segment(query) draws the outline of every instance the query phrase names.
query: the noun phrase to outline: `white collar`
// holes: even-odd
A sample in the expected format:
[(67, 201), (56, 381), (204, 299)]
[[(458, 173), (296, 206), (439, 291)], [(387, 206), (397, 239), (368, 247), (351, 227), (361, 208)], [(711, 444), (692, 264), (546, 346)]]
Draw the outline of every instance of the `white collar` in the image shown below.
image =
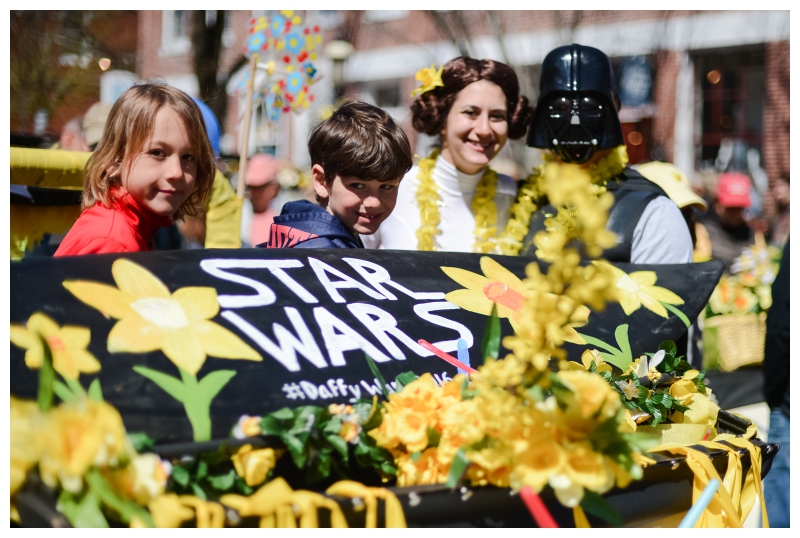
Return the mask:
[(440, 192), (455, 196), (467, 194), (473, 194), (476, 190), (477, 185), (482, 177), (485, 170), (485, 167), (475, 174), (467, 174), (459, 170), (452, 164), (448, 162), (440, 156), (437, 159), (432, 175), (435, 182), (440, 189)]

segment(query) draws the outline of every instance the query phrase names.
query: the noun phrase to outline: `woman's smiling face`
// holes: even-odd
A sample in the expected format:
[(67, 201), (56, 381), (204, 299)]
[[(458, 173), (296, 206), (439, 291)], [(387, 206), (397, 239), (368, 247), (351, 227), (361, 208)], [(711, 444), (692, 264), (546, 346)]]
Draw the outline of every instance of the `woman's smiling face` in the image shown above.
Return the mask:
[(508, 136), (507, 99), (502, 89), (492, 82), (483, 79), (468, 85), (457, 94), (448, 114), (444, 128), (441, 132), (442, 140), (441, 157), (466, 174), (476, 174), (492, 160), (506, 143)]

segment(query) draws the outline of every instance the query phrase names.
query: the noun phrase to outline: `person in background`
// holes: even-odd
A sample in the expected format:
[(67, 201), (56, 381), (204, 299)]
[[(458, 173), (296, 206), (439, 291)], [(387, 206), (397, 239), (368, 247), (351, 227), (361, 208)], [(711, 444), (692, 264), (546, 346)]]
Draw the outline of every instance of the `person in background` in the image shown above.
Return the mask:
[(700, 221), (707, 231), (711, 244), (711, 258), (726, 261), (726, 270), (729, 270), (734, 259), (740, 255), (743, 249), (754, 243), (754, 232), (745, 219), (744, 211), (751, 206), (750, 194), (752, 183), (746, 175), (738, 172), (726, 172), (719, 176), (716, 192), (716, 197), (711, 209)]
[(84, 115), (82, 124), (86, 144), (89, 151), (94, 151), (103, 134), (106, 122), (112, 107), (109, 103), (97, 102), (91, 106)]
[(779, 178), (773, 185), (772, 190), (777, 212), (769, 224), (768, 230), (769, 244), (780, 247), (785, 243), (788, 237), (790, 225), (789, 227), (790, 187), (789, 176)]
[(764, 396), (770, 408), (770, 416), (768, 442), (780, 444), (780, 448), (772, 463), (771, 470), (763, 482), (764, 498), (767, 509), (770, 527), (781, 528), (788, 528), (790, 523), (790, 351), (789, 240), (787, 239), (777, 276), (772, 286), (773, 303), (767, 315), (763, 368), (764, 380)]
[(83, 118), (79, 116), (68, 121), (63, 127), (61, 131), (59, 141), (50, 148), (53, 149), (58, 149), (62, 150), (88, 152), (89, 148), (86, 142), (83, 126)]
[(277, 180), (277, 176), (279, 169), (279, 163), (272, 155), (264, 154), (256, 154), (247, 161), (245, 182), (246, 186), (246, 201), (243, 206), (242, 211), (241, 235), (243, 247), (257, 245), (265, 242), (269, 239), (270, 227), (277, 213), (270, 207), (280, 190), (280, 185)]
[(667, 195), (679, 208), (689, 229), (694, 249), (694, 262), (701, 262), (710, 259), (710, 243), (708, 249), (708, 254), (699, 250), (708, 240), (708, 235), (704, 228), (698, 230), (697, 217), (697, 211), (704, 212), (709, 208), (707, 202), (695, 193), (687, 177), (674, 164), (663, 162), (650, 162), (631, 167), (647, 179), (662, 188)]

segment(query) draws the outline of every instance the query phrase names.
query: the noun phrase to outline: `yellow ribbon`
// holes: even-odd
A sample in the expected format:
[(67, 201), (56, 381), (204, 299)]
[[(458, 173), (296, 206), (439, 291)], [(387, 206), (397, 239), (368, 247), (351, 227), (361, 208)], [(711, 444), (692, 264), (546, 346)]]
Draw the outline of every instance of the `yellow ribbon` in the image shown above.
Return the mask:
[(260, 528), (298, 528), (296, 517), (299, 517), (300, 528), (318, 528), (318, 508), (327, 508), (331, 513), (331, 527), (336, 528), (347, 528), (347, 522), (338, 504), (334, 501), (314, 492), (301, 490), (293, 491), (283, 478), (278, 477), (257, 490), (254, 494), (249, 497), (232, 494), (224, 495), (220, 498), (220, 502), (237, 510), (241, 516), (260, 516)]
[(385, 488), (368, 487), (354, 481), (343, 480), (331, 485), (326, 492), (329, 495), (338, 495), (351, 498), (362, 498), (367, 510), (366, 519), (366, 528), (377, 528), (377, 499), (383, 499), (385, 503), (386, 521), (386, 528), (406, 528), (407, 526), (401, 504), (395, 495)]
[(180, 503), (190, 508), (194, 508), (196, 516), (196, 528), (224, 528), (225, 518), (224, 508), (219, 504), (214, 502), (204, 501), (191, 495), (179, 495)]
[(573, 514), (576, 528), (591, 528), (591, 527), (583, 509), (579, 506), (573, 507)]

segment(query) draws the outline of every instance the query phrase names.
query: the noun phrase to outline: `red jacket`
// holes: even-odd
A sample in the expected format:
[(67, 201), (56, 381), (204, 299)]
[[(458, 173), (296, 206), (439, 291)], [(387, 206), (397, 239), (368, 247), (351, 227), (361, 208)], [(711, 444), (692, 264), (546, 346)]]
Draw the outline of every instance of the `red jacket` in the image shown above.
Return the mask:
[(152, 236), (159, 227), (168, 227), (172, 222), (171, 218), (159, 216), (142, 207), (120, 186), (112, 191), (111, 209), (98, 202), (94, 206), (83, 211), (58, 248), (54, 256), (64, 256), (103, 253), (129, 252), (153, 250)]

